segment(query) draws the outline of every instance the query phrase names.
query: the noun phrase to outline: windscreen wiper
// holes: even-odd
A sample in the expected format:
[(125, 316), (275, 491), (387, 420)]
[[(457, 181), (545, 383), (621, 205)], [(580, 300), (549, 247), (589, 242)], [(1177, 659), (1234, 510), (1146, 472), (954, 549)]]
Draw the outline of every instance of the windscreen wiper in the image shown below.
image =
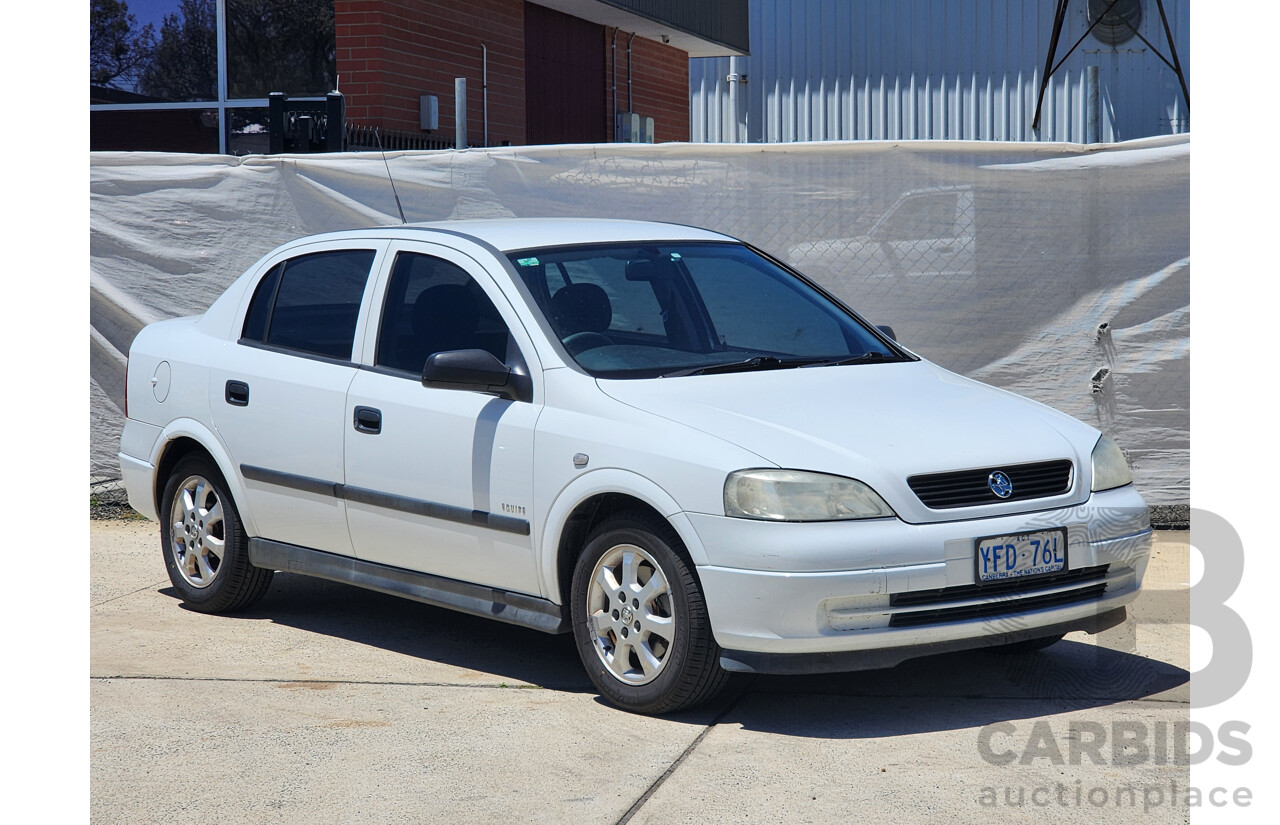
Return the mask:
[(819, 357), (810, 357), (781, 359), (774, 356), (763, 355), (752, 357), (738, 361), (695, 367), (664, 373), (661, 377), (674, 377), (755, 371), (792, 368), (824, 363), (827, 359)]
[(873, 351), (864, 353), (856, 356), (816, 360), (807, 366), (836, 366), (874, 362), (880, 363), (885, 362), (896, 362), (911, 361), (909, 357)]
[(868, 352), (856, 356), (836, 357), (805, 357), (781, 358), (767, 355), (755, 356), (738, 361), (682, 369), (662, 374), (660, 377), (675, 377), (809, 367), (835, 366), (874, 362), (879, 363), (911, 361), (909, 357), (879, 352)]

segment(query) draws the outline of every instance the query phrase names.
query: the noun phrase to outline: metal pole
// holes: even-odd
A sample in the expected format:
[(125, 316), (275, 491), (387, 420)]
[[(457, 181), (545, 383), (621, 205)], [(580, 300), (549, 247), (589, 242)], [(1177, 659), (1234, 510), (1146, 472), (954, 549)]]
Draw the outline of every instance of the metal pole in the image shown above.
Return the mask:
[(1189, 91), (1186, 80), (1176, 48), (1162, 0), (1157, 0), (1157, 5), (1161, 18), (1164, 30), (1171, 54), (1174, 69), (1179, 81), (1187, 105), (1188, 117), (1189, 115)]
[(737, 72), (736, 57), (730, 56), (730, 71), (726, 79), (729, 85), (728, 92), (729, 126), (727, 138), (729, 143), (738, 143), (738, 85), (741, 75)]
[(1100, 111), (1099, 67), (1095, 65), (1090, 65), (1085, 67), (1085, 90), (1086, 96), (1085, 111), (1086, 119), (1085, 142), (1092, 144), (1101, 142)]
[(618, 28), (614, 27), (611, 43), (611, 70), (610, 79), (612, 95), (612, 109), (614, 136), (613, 139), (616, 143), (618, 139), (618, 118), (617, 95), (616, 72), (616, 40)]
[(219, 154), (228, 154), (230, 125), (227, 121), (228, 113), (226, 102), (228, 97), (227, 36), (226, 31), (227, 27), (226, 0), (216, 0), (215, 12), (217, 83), (219, 139)]
[(1053, 71), (1054, 60), (1067, 10), (1067, 0), (1058, 0), (1049, 47), (1038, 93), (1035, 111), (1031, 125), (1032, 131), (1038, 131), (1043, 97)]
[(466, 78), (455, 78), (455, 149), (467, 149), (467, 103)]
[(481, 42), (482, 54), (482, 89), (483, 111), (484, 147), (490, 146), (489, 137), (488, 93), (487, 88), (487, 46)]
[(282, 92), (273, 92), (269, 95), (268, 106), (268, 117), (269, 153), (274, 154), (284, 153), (284, 138), (287, 96)]
[(634, 112), (633, 98), (632, 93), (632, 42), (636, 35), (633, 31), (627, 43), (627, 60), (628, 82), (627, 90), (628, 98), (628, 103), (627, 112)]

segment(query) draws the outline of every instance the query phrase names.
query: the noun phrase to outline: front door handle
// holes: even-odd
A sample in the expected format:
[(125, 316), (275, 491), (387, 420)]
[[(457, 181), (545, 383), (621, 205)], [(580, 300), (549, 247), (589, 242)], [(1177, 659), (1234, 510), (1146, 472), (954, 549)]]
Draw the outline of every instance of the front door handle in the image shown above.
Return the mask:
[(233, 380), (228, 380), (225, 385), (225, 400), (228, 404), (236, 406), (247, 406), (249, 402), (249, 385), (243, 381)]
[(363, 406), (356, 406), (354, 412), (353, 420), (355, 431), (370, 434), (378, 434), (381, 430), (382, 415), (379, 409)]

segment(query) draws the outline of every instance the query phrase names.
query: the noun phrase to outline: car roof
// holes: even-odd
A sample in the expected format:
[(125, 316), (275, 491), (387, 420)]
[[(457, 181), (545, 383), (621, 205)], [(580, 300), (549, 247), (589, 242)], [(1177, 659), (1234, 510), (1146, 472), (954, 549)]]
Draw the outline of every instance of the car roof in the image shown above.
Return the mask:
[(498, 219), (468, 219), (410, 224), (394, 227), (385, 227), (372, 231), (391, 232), (397, 237), (420, 238), (428, 231), (441, 231), (474, 239), (504, 252), (526, 249), (577, 244), (644, 241), (738, 241), (732, 237), (708, 230), (671, 223), (632, 220), (581, 218), (502, 218)]

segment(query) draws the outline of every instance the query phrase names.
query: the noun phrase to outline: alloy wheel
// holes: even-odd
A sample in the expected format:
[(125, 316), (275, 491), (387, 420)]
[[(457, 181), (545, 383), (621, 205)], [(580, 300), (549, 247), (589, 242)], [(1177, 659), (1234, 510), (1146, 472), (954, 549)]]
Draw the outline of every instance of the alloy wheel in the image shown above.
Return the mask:
[(212, 585), (221, 569), (226, 550), (225, 521), (222, 503), (213, 485), (205, 477), (194, 475), (184, 479), (174, 495), (171, 510), (171, 549), (176, 567), (185, 582), (195, 588), (202, 589)]
[(587, 615), (595, 651), (609, 672), (620, 681), (630, 685), (646, 684), (659, 676), (667, 665), (674, 638), (676, 622), (668, 581), (661, 568), (650, 554), (634, 544), (619, 544), (605, 552), (594, 567), (587, 593)]

